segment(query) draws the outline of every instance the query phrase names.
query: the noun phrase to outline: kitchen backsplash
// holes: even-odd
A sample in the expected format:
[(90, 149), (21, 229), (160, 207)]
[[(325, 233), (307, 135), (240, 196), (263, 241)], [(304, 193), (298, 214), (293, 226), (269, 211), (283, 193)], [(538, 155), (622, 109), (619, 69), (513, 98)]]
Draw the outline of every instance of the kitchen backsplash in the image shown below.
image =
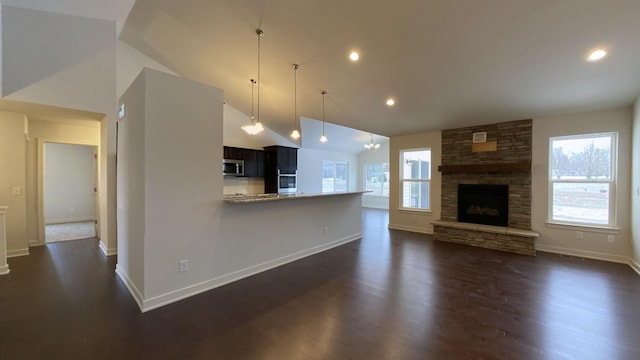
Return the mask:
[(262, 178), (229, 177), (224, 177), (224, 188), (223, 193), (224, 195), (239, 194), (257, 194), (264, 193), (264, 179)]

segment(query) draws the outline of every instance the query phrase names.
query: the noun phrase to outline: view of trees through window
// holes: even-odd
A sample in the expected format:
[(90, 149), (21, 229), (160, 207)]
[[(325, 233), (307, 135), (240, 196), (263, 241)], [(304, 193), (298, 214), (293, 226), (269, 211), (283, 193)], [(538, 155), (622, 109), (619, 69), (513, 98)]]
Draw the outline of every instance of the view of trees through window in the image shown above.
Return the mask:
[(348, 188), (348, 163), (339, 161), (328, 161), (324, 160), (322, 163), (322, 193), (339, 192), (346, 192)]
[(612, 212), (614, 187), (615, 183), (614, 169), (616, 134), (611, 133), (574, 136), (550, 138), (550, 190), (552, 198), (552, 205), (550, 209), (550, 219), (555, 221), (601, 225), (613, 225)]
[(365, 195), (389, 196), (389, 163), (375, 163), (373, 164), (365, 164), (365, 172), (364, 187), (365, 191), (370, 191), (370, 193), (365, 193)]
[(401, 150), (400, 178), (401, 186), (401, 208), (406, 209), (413, 209), (428, 210), (430, 207), (430, 173), (431, 153), (430, 149), (414, 149), (410, 150)]

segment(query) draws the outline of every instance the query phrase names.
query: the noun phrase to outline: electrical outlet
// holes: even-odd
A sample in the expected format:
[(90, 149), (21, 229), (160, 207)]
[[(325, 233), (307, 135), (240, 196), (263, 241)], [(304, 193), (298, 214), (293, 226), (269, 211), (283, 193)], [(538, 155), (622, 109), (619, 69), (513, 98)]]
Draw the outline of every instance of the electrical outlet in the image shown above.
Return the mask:
[(576, 234), (576, 239), (583, 239), (583, 232), (579, 231), (577, 231)]
[(615, 241), (615, 235), (608, 235), (607, 239), (609, 243), (614, 243)]
[(21, 187), (13, 187), (12, 190), (12, 195), (17, 196), (21, 195), (22, 194)]
[(326, 235), (328, 232), (328, 228), (326, 225), (323, 229), (323, 235)]
[(188, 260), (180, 260), (179, 263), (179, 271), (182, 272), (187, 272), (189, 269), (189, 265)]

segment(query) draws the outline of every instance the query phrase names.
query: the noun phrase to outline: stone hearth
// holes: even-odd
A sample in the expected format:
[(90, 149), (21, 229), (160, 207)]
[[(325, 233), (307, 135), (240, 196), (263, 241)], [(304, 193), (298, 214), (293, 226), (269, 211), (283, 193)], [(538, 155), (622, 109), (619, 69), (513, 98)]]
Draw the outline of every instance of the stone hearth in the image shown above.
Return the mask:
[[(453, 242), (530, 255), (535, 255), (534, 239), (539, 235), (531, 229), (531, 182), (532, 120), (522, 120), (495, 124), (448, 130), (442, 131), (442, 164), (439, 169), (442, 173), (441, 220), (434, 222), (434, 240)], [(508, 185), (509, 195), (508, 227), (464, 223), (458, 221), (458, 184)], [(490, 146), (476, 146), (473, 142), (473, 133), (486, 132), (486, 143)]]

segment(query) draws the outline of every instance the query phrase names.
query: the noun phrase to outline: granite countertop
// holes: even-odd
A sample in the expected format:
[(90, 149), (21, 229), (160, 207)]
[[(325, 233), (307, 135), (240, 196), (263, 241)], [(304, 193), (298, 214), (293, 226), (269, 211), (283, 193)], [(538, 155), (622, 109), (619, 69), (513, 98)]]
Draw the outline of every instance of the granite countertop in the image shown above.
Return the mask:
[(252, 203), (273, 201), (290, 200), (303, 199), (333, 196), (352, 195), (365, 193), (368, 191), (356, 191), (354, 192), (346, 192), (326, 193), (318, 194), (304, 193), (282, 194), (242, 194), (224, 195), (224, 202), (228, 204), (237, 204)]

